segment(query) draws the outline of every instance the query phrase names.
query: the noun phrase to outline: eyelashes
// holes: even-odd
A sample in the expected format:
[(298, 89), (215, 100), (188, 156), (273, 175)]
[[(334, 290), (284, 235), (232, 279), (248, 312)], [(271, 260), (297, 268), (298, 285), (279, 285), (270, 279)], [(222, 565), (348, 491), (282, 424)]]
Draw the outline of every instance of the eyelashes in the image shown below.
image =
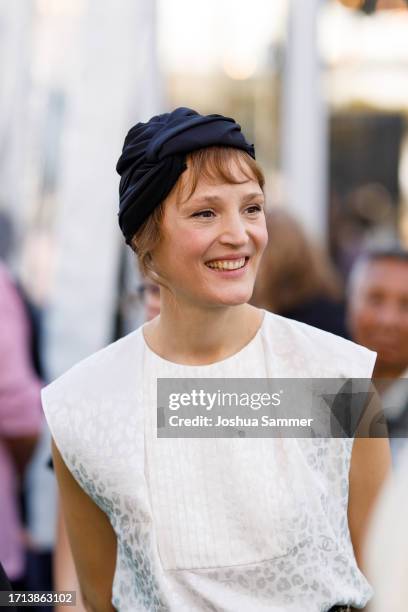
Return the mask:
[(210, 218), (215, 213), (211, 210), (204, 210), (202, 211), (197, 212), (193, 214), (192, 213), (192, 217), (199, 218)]
[(257, 212), (261, 212), (263, 210), (263, 206), (262, 206), (258, 204), (254, 204), (256, 205), (252, 205), (246, 209), (249, 211), (250, 209), (252, 213)]
[[(206, 210), (199, 211), (190, 215), (194, 218), (210, 218), (214, 217), (216, 213), (213, 210), (209, 209), (204, 209)], [(259, 204), (255, 204), (247, 207), (246, 211), (251, 215), (258, 213), (263, 211), (263, 206)]]

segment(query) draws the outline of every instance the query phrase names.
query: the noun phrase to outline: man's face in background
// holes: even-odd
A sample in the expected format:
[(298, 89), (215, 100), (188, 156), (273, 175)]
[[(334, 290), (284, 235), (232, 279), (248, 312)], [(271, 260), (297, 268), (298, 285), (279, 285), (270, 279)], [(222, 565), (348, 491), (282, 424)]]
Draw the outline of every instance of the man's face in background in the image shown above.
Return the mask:
[(352, 275), (348, 303), (348, 325), (353, 340), (358, 343), (378, 353), (377, 364), (391, 371), (402, 373), (408, 366), (408, 261), (385, 257), (369, 261), (361, 262)]
[(146, 322), (151, 320), (160, 314), (160, 290), (159, 286), (150, 280), (146, 278), (144, 285), (144, 298), (145, 318)]

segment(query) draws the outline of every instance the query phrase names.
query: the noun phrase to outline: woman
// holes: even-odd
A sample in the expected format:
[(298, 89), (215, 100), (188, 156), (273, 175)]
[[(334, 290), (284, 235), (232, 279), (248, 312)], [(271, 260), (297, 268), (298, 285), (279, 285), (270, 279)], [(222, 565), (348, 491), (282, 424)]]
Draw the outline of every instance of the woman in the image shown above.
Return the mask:
[[(70, 540), (83, 596), (89, 610), (150, 611), (323, 611), (342, 603), (364, 606), (372, 591), (358, 567), (364, 524), (388, 466), (389, 450), (384, 440), (353, 440), (241, 439), (157, 439), (157, 378), (370, 377), (376, 356), (368, 350), (315, 329), (248, 306), (259, 262), (267, 241), (264, 212), (263, 177), (253, 152), (234, 120), (217, 115), (202, 116), (189, 109), (180, 108), (130, 129), (117, 168), (121, 176), (119, 222), (127, 242), (135, 249), (143, 269), (161, 288), (161, 315), (134, 332), (79, 364), (43, 392), (44, 409), (55, 441), (53, 452)], [(346, 489), (350, 469), (350, 494)]]

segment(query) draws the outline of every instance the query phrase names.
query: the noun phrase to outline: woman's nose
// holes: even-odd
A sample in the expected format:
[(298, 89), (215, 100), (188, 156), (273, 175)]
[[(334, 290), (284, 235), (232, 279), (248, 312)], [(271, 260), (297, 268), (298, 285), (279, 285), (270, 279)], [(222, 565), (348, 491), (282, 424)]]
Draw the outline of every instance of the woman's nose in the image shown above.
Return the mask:
[(220, 242), (225, 243), (237, 245), (241, 246), (247, 243), (249, 239), (245, 223), (239, 214), (235, 215), (228, 216), (223, 225), (221, 233), (219, 238)]

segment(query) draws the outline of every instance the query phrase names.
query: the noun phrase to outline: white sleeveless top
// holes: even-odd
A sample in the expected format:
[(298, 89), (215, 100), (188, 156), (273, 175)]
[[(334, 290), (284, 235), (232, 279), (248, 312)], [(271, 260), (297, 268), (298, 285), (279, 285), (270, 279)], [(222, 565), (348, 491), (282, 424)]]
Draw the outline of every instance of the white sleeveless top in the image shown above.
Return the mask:
[(156, 438), (156, 378), (213, 378), (290, 377), (371, 378), (376, 354), (324, 331), (265, 312), (260, 330), (249, 344), (232, 357), (208, 366), (184, 366), (161, 359), (146, 346), (141, 328), (78, 364), (43, 391), (43, 406), (51, 432), (68, 468), (83, 488), (108, 516), (117, 536), (118, 548), (112, 602), (119, 612), (154, 611), (199, 612), (323, 612), (340, 603), (363, 607), (372, 595), (371, 587), (356, 565), (347, 521), (348, 477), (353, 439), (288, 439)]

